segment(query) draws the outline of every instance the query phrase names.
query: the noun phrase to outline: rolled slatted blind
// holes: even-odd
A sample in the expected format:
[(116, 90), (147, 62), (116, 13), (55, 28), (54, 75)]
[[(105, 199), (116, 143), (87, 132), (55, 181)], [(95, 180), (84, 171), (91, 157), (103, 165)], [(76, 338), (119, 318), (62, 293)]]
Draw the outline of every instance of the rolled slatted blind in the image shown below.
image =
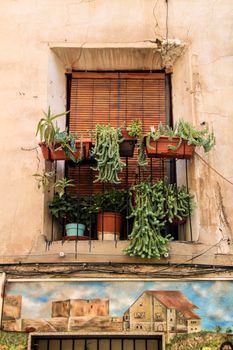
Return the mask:
[[(127, 127), (133, 119), (141, 119), (144, 133), (148, 132), (151, 126), (156, 126), (161, 122), (165, 125), (165, 73), (97, 73), (73, 72), (71, 81), (69, 129), (71, 133), (81, 135), (85, 138), (90, 135), (89, 131), (93, 130), (96, 124), (110, 124), (115, 127), (122, 126), (124, 122)], [(68, 176), (78, 182), (80, 194), (90, 194), (90, 191), (96, 192), (102, 189), (102, 184), (91, 184), (95, 178), (95, 172), (90, 170), (90, 165), (81, 165), (81, 172), (79, 168), (68, 168)], [(138, 172), (137, 165), (137, 150), (134, 157), (128, 159), (128, 181), (129, 185), (135, 183)], [(156, 160), (144, 173), (144, 178), (150, 175), (151, 169), (154, 178), (161, 176), (161, 160)], [(126, 187), (126, 169), (121, 174), (121, 183), (120, 187)]]

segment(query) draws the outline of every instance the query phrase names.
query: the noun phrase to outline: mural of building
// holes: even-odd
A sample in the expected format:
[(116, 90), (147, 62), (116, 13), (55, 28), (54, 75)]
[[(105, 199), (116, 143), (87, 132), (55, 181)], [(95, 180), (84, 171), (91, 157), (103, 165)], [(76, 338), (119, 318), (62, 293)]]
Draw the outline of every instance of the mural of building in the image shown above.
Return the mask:
[(138, 330), (165, 333), (168, 341), (169, 339), (176, 334), (183, 333), (191, 333), (201, 331), (200, 322), (200, 317), (192, 311), (197, 307), (188, 300), (181, 292), (175, 291), (145, 291), (125, 313), (124, 318), (127, 323), (127, 328), (131, 330)]
[(128, 309), (122, 317), (118, 317), (109, 315), (109, 300), (105, 299), (79, 299), (59, 301), (52, 301), (52, 311), (50, 319), (30, 320), (22, 319), (21, 329), (18, 322), (21, 317), (21, 296), (7, 296), (5, 300), (3, 312), (3, 325), (5, 330), (17, 330), (52, 331), (98, 331), (102, 330), (112, 332), (120, 332), (124, 331), (135, 332), (148, 332), (164, 334), (168, 342), (173, 336), (178, 334), (199, 332), (201, 330), (200, 317), (192, 311), (198, 307), (191, 303), (180, 291), (149, 291), (143, 291), (143, 293)]
[[(84, 336), (107, 334), (109, 336), (124, 337), (148, 336), (158, 347), (162, 340), (164, 345), (172, 341), (175, 335), (192, 335), (197, 334), (198, 338), (200, 330), (230, 329), (232, 319), (233, 291), (233, 283), (230, 281), (222, 283), (222, 281), (191, 281), (187, 282), (179, 281), (146, 281), (119, 281), (97, 281), (57, 282), (48, 281), (39, 283), (31, 282), (29, 291), (26, 284), (22, 282), (9, 282), (6, 287), (1, 324), (3, 330), (8, 331), (29, 332), (32, 336), (42, 333), (55, 335), (61, 333), (71, 333), (77, 336)], [(224, 301), (220, 296), (225, 293)], [(33, 308), (34, 314), (30, 313)], [(39, 296), (37, 290), (41, 291)], [(193, 337), (195, 343), (197, 338)]]

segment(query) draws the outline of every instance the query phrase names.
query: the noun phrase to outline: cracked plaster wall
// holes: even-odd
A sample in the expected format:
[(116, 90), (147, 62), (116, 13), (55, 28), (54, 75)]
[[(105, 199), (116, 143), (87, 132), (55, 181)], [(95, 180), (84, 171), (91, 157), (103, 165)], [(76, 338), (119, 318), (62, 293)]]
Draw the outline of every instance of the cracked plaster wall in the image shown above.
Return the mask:
[[(78, 43), (82, 45), (92, 43), (111, 43), (117, 47), (118, 43), (133, 43), (137, 45), (145, 42), (165, 39), (167, 30), (169, 38), (179, 40), (188, 44), (180, 57), (174, 62), (168, 57), (163, 58), (173, 69), (172, 81), (173, 87), (173, 109), (174, 119), (182, 117), (198, 125), (205, 121), (214, 130), (216, 137), (216, 148), (208, 155), (201, 154), (205, 161), (231, 182), (233, 181), (232, 128), (232, 89), (233, 78), (232, 71), (232, 26), (233, 2), (226, 0), (190, 0), (168, 0), (168, 25), (166, 29), (166, 2), (162, 0), (92, 0), (55, 0), (49, 1), (37, 0), (1, 0), (1, 11), (8, 15), (1, 18), (0, 40), (1, 44), (0, 65), (1, 72), (0, 105), (2, 113), (1, 124), (2, 135), (0, 140), (1, 164), (0, 186), (1, 196), (0, 215), (1, 255), (30, 253), (40, 235), (44, 233), (44, 196), (38, 189), (32, 175), (38, 168), (38, 156), (40, 160), (39, 168), (43, 169), (43, 160), (34, 148), (37, 144), (35, 129), (42, 112), (50, 103), (56, 113), (65, 107), (64, 66), (49, 49), (50, 42), (63, 44)], [(197, 207), (193, 220), (193, 238), (202, 242), (217, 243), (222, 237), (224, 241), (220, 248), (220, 252), (229, 252), (228, 239), (232, 239), (233, 216), (231, 215), (232, 199), (232, 185), (208, 167), (197, 155), (189, 165), (190, 186), (197, 200)], [(178, 164), (180, 182), (184, 182), (182, 165)]]

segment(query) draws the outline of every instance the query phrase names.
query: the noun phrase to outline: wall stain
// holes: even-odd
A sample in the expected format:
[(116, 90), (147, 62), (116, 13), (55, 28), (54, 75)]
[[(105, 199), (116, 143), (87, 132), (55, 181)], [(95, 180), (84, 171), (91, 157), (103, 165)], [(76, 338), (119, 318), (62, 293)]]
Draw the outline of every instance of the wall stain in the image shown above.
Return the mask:
[[(216, 185), (216, 190), (217, 209), (219, 216), (220, 225), (221, 226), (226, 227), (228, 230), (228, 236), (231, 236), (228, 238), (232, 238), (233, 236), (232, 228), (231, 228), (226, 212), (223, 202), (223, 197), (221, 189), (219, 182), (217, 182)], [(220, 231), (222, 231), (221, 228), (220, 226), (220, 229)]]

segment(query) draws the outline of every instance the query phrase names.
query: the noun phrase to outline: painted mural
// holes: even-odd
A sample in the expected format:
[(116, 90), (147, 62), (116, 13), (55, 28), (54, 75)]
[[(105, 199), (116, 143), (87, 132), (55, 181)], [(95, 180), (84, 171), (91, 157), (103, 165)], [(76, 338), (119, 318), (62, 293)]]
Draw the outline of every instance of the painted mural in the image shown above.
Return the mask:
[(147, 332), (163, 335), (168, 343), (175, 335), (194, 333), (204, 330), (230, 330), (233, 326), (233, 281), (190, 281), (186, 282), (170, 281), (94, 281), (54, 282), (48, 281), (39, 283), (33, 282), (8, 282), (4, 299), (2, 326), (4, 330), (34, 332), (63, 332), (67, 331), (78, 332), (110, 332), (117, 333), (130, 332), (134, 333)]

